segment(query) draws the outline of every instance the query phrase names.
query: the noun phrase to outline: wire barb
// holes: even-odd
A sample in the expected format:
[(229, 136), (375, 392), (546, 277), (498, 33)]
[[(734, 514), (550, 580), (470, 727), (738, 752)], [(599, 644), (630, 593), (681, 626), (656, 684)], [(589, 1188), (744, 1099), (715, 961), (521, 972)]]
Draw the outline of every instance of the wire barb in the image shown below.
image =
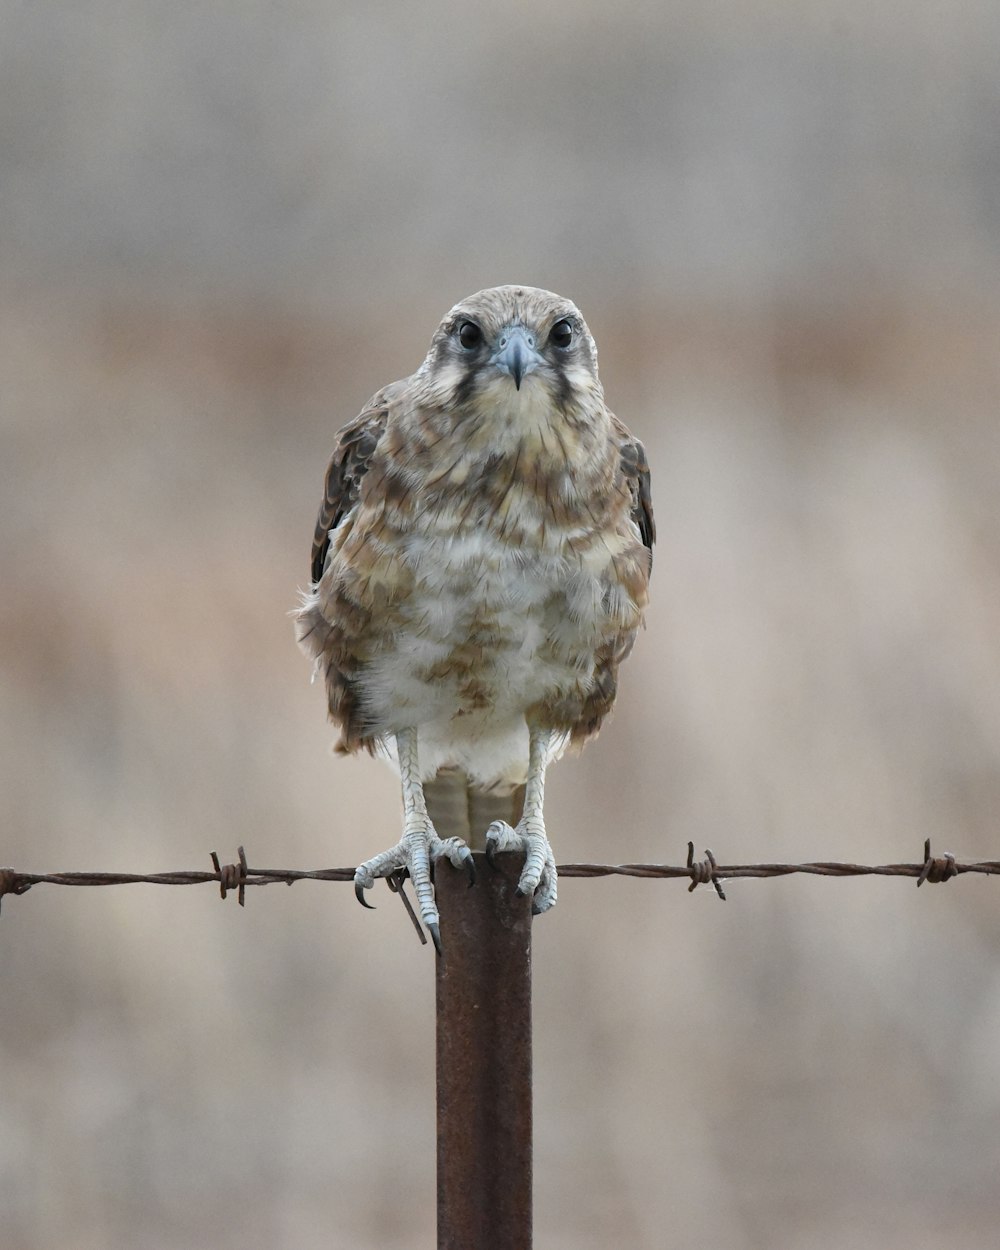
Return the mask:
[(704, 861), (694, 861), (694, 843), (689, 840), (686, 866), (691, 877), (691, 883), (688, 888), (689, 893), (694, 891), (699, 884), (712, 884), (720, 900), (726, 901), (726, 896), (721, 881), (717, 875), (717, 864), (712, 851), (706, 848)]
[(0, 903), (2, 903), (2, 897), (6, 894), (20, 895), (26, 893), (32, 883), (24, 881), (20, 874), (9, 868), (1, 868), (0, 873)]
[(945, 851), (942, 857), (934, 858), (931, 854), (931, 840), (928, 836), (924, 844), (924, 863), (919, 877), (916, 884), (918, 888), (926, 881), (933, 883), (946, 881), (959, 874), (954, 854)]
[(238, 890), (238, 902), (241, 907), (245, 906), (245, 887), (247, 879), (248, 867), (244, 847), (240, 846), (238, 850), (239, 863), (220, 866), (219, 856), (215, 851), (211, 852), (211, 857), (220, 886), (220, 897), (225, 900), (229, 891)]
[(427, 938), (405, 890), (404, 886), (409, 874), (407, 868), (399, 868), (385, 878), (386, 883), (390, 890), (399, 896), (412, 922), (422, 945), (427, 945)]

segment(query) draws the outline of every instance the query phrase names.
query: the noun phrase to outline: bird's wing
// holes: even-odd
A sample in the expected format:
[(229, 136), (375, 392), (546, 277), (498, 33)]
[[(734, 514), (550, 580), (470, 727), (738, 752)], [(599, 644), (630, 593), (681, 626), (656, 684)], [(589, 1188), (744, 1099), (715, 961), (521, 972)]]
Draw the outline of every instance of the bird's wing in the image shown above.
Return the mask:
[(650, 569), (652, 564), (652, 548), (656, 538), (655, 522), (651, 494), (651, 477), (644, 446), (618, 418), (613, 418), (614, 426), (619, 439), (619, 447), (622, 470), (628, 483), (632, 498), (631, 518), (639, 528), (643, 544), (650, 552)]
[(324, 495), (317, 518), (312, 547), (312, 581), (317, 584), (323, 575), (330, 539), (330, 533), (357, 501), (361, 481), (367, 470), (376, 447), (385, 430), (388, 412), (385, 392), (379, 392), (358, 416), (339, 431), (338, 441), (326, 473)]

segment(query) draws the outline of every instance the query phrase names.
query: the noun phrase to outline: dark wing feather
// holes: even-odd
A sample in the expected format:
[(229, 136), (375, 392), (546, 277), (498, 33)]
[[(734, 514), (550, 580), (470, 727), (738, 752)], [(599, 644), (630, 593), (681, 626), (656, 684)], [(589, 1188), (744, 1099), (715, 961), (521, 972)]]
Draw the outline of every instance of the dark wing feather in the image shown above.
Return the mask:
[[(655, 527), (650, 487), (650, 473), (644, 447), (617, 418), (611, 416), (618, 448), (620, 473), (629, 491), (629, 517), (638, 529), (642, 543), (649, 553), (649, 564), (643, 569), (638, 560), (628, 560), (614, 575), (626, 577), (624, 587), (644, 606), (655, 537)], [(554, 724), (562, 726), (569, 724), (571, 741), (582, 743), (597, 733), (615, 703), (619, 665), (628, 657), (634, 643), (637, 629), (624, 629), (595, 651), (592, 686), (583, 704), (567, 716), (558, 706), (550, 706), (549, 712)]]
[(643, 543), (650, 552), (650, 569), (652, 565), (652, 548), (656, 538), (655, 522), (651, 494), (651, 476), (643, 444), (629, 432), (621, 422), (615, 419), (615, 424), (622, 437), (619, 445), (622, 469), (628, 482), (632, 497), (631, 518), (639, 528)]
[(361, 481), (368, 468), (373, 454), (386, 426), (387, 409), (377, 396), (358, 416), (339, 431), (339, 440), (326, 473), (324, 496), (317, 520), (313, 539), (311, 572), (313, 582), (318, 583), (322, 577), (329, 545), (330, 533), (357, 501)]

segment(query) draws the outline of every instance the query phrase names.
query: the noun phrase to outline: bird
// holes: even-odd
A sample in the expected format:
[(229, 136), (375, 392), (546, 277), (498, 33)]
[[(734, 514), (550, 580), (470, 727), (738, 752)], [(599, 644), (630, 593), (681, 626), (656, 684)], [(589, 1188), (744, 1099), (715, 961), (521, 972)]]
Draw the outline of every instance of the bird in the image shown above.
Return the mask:
[(416, 373), (381, 389), (337, 434), (313, 539), (310, 583), (295, 613), (298, 642), (324, 681), (330, 719), (341, 731), (336, 752), (383, 754), (399, 770), (404, 826), (399, 843), (357, 866), (353, 882), (360, 903), (377, 878), (409, 873), (423, 923), (441, 954), (440, 918), (434, 894), (433, 868), (442, 857), (476, 877), (467, 837), (439, 835), (428, 798), (442, 782), (457, 778), (471, 813), (510, 812), (484, 830), (487, 856), (515, 850), (525, 857), (517, 889), (539, 914), (557, 902), (557, 869), (543, 814), (546, 770), (569, 746), (579, 747), (596, 735), (615, 702), (620, 667), (644, 623), (655, 534), (649, 467), (643, 445), (605, 405), (594, 339), (576, 304), (550, 291), (517, 284), (481, 290), (457, 303), (443, 318)]

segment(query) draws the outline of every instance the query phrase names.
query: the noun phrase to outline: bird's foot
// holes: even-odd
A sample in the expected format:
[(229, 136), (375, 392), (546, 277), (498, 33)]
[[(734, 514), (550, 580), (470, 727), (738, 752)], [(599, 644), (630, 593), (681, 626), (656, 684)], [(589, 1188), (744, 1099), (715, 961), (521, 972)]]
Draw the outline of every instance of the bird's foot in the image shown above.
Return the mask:
[(494, 821), (486, 831), (486, 855), (491, 864), (496, 854), (505, 851), (519, 851), (524, 853), (525, 861), (517, 889), (518, 894), (532, 897), (532, 912), (537, 915), (555, 905), (557, 894), (557, 874), (553, 852), (545, 831), (544, 825), (540, 819), (528, 817), (521, 820), (515, 828), (503, 821)]
[(430, 820), (426, 818), (406, 823), (400, 843), (358, 866), (354, 878), (356, 898), (364, 907), (372, 907), (365, 899), (365, 890), (372, 888), (377, 878), (389, 876), (403, 868), (412, 880), (421, 919), (431, 935), (439, 954), (441, 950), (438, 909), (435, 902), (432, 876), (434, 863), (441, 858), (447, 858), (453, 866), (468, 872), (470, 886), (475, 882), (475, 868), (472, 854), (465, 842), (455, 836), (444, 840), (438, 837)]

